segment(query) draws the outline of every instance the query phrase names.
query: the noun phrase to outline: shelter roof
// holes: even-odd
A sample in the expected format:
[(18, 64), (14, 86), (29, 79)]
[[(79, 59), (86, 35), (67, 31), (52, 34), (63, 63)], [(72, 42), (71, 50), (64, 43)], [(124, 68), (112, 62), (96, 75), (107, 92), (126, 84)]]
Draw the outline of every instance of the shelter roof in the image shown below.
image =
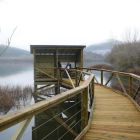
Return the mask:
[(41, 52), (43, 52), (44, 49), (46, 53), (47, 52), (50, 51), (48, 52), (52, 51), (53, 53), (53, 50), (58, 49), (58, 50), (61, 54), (62, 49), (63, 51), (66, 50), (67, 50), (68, 53), (69, 51), (72, 52), (77, 52), (75, 51), (83, 49), (87, 46), (83, 45), (30, 45), (30, 52), (33, 53), (33, 49), (36, 49), (38, 53)]

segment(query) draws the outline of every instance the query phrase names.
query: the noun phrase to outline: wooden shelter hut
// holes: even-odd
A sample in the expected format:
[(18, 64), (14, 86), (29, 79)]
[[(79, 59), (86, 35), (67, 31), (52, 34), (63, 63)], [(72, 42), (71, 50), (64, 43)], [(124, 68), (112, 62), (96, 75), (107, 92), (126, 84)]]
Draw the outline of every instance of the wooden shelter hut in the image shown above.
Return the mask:
[(40, 85), (52, 85), (50, 84), (60, 85), (59, 82), (59, 76), (58, 65), (58, 61), (60, 61), (61, 65), (68, 63), (68, 62), (73, 64), (72, 67), (73, 68), (79, 67), (83, 67), (83, 49), (87, 46), (83, 45), (30, 45), (30, 51), (32, 55), (33, 53), (34, 67), (34, 81), (35, 91), (37, 90), (37, 86)]

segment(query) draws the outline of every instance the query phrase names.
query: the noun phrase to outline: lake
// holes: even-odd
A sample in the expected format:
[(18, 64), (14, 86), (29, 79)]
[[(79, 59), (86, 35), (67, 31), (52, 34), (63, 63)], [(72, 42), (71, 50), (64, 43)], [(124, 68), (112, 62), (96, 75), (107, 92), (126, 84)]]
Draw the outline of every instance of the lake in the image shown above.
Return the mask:
[[(11, 84), (9, 85), (14, 85), (18, 84), (23, 86), (25, 85), (29, 85), (33, 86), (34, 81), (33, 80), (33, 65), (24, 63), (20, 64), (7, 63), (5, 64), (0, 64), (1, 69), (0, 70), (0, 84), (2, 85)], [(42, 139), (45, 134), (46, 131), (43, 130), (51, 131), (57, 127), (59, 125), (53, 121), (48, 122), (46, 126), (45, 125), (41, 128), (36, 130), (37, 127), (41, 124), (45, 122), (50, 118), (47, 114), (45, 115), (41, 113), (33, 117), (31, 121), (24, 134), (27, 134), (20, 139), (23, 140), (39, 140), (35, 138), (37, 138)], [(18, 126), (18, 124), (8, 129), (1, 132), (0, 133), (0, 140), (9, 140), (15, 131)], [(84, 63), (84, 67), (87, 67), (91, 65), (100, 64), (104, 63), (104, 61), (95, 61), (91, 63), (87, 63), (89, 62)], [(57, 108), (65, 109), (65, 106), (72, 106), (73, 104), (72, 100), (71, 102), (68, 103), (64, 105), (65, 104), (61, 104), (58, 106), (55, 107)], [(54, 132), (56, 136), (61, 134), (65, 132), (65, 129), (62, 129), (62, 128)], [(95, 75), (99, 82), (100, 82), (100, 72), (95, 72), (94, 70)], [(61, 116), (62, 117), (64, 121), (67, 117), (66, 115), (62, 113)], [(55, 137), (54, 136), (49, 138), (49, 136), (47, 137), (50, 139), (58, 139)], [(32, 99), (30, 103), (31, 104), (35, 103), (34, 102), (34, 99)], [(72, 114), (74, 113), (72, 108), (69, 113)], [(79, 108), (77, 105), (77, 108), (74, 109), (76, 112)], [(79, 131), (79, 128), (76, 128), (77, 132)], [(67, 139), (69, 139), (69, 135), (68, 136), (67, 134)], [(9, 112), (13, 111), (14, 110), (10, 110)], [(62, 138), (62, 139), (66, 139), (66, 138)], [(41, 117), (41, 121), (40, 119)], [(33, 130), (35, 131), (32, 131)], [(38, 135), (40, 136), (37, 136)]]

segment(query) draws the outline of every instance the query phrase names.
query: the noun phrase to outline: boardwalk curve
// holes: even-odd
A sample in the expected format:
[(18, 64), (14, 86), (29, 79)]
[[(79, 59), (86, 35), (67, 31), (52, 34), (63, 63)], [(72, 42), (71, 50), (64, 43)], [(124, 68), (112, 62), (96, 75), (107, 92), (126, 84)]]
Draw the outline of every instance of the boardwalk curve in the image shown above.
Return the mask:
[(82, 140), (98, 140), (102, 139), (111, 140), (140, 140), (140, 113), (133, 103), (126, 97), (103, 87), (104, 86), (96, 85), (95, 88), (95, 102), (94, 106), (93, 115), (91, 126), (89, 130), (87, 132), (83, 137)]

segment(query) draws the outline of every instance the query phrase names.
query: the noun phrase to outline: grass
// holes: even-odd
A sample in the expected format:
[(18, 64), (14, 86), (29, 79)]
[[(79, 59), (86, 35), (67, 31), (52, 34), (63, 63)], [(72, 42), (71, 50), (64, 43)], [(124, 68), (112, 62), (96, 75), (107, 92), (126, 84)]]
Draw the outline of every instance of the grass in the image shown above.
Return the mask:
[(135, 74), (140, 75), (140, 66), (139, 68), (135, 68), (134, 70), (134, 68), (128, 69), (124, 72), (131, 73)]
[(19, 109), (23, 107), (24, 106), (28, 105), (28, 104), (30, 101), (32, 97), (33, 89), (31, 86), (24, 86), (24, 87), (20, 85), (6, 85), (4, 86), (0, 86), (0, 112), (3, 112), (1, 113), (6, 114), (12, 107), (16, 107), (14, 108)]
[(103, 69), (110, 70), (114, 70), (114, 67), (110, 65), (104, 64), (96, 64), (98, 65), (93, 65), (88, 67), (88, 68), (92, 68)]
[[(115, 70), (115, 68), (113, 66), (105, 64), (96, 64), (98, 65), (94, 65), (87, 67), (89, 68), (93, 68), (102, 69), (111, 70)], [(125, 72), (130, 73), (131, 73), (135, 74), (140, 75), (140, 67), (138, 68), (130, 68), (126, 70), (125, 71)]]
[[(117, 90), (123, 93), (123, 91), (122, 87), (121, 87), (119, 82), (117, 81), (118, 82), (111, 83), (110, 88)], [(132, 98), (134, 98), (135, 93), (137, 89), (139, 86), (140, 82), (138, 81), (133, 81), (132, 90)], [(140, 106), (140, 90), (139, 90), (135, 99), (134, 99), (136, 103)], [(123, 85), (128, 95), (129, 93), (129, 81), (128, 81), (124, 83), (123, 84)]]

